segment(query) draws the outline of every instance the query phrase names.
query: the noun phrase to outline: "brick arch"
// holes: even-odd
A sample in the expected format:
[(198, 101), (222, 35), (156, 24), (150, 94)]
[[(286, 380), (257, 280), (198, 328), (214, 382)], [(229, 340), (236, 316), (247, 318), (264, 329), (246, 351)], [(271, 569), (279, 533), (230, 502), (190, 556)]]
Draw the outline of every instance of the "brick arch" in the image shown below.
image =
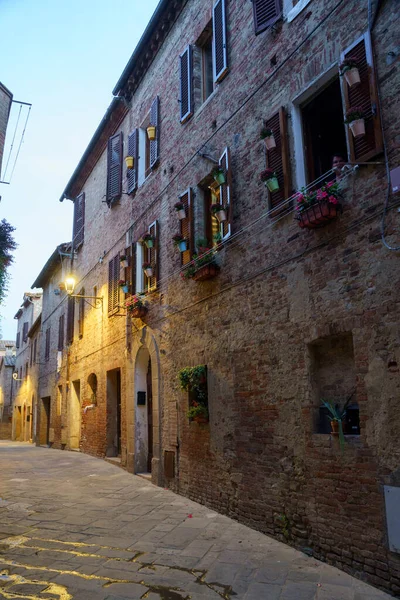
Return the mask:
[(161, 421), (160, 398), (160, 361), (158, 348), (153, 334), (148, 327), (143, 327), (139, 334), (132, 340), (131, 365), (129, 377), (130, 384), (128, 388), (132, 393), (128, 393), (127, 402), (127, 467), (129, 471), (135, 472), (135, 455), (136, 417), (137, 404), (136, 403), (137, 391), (138, 369), (142, 368), (140, 362), (144, 352), (148, 353), (151, 361), (152, 372), (153, 424), (153, 448), (152, 471), (152, 482), (157, 485), (161, 485)]

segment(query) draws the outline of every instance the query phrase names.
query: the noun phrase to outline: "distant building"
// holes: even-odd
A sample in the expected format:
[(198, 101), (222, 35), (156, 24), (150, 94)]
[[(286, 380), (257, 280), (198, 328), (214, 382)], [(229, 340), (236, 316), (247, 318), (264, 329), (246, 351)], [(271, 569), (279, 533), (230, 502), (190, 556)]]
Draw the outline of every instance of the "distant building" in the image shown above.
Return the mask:
[(12, 376), (14, 371), (15, 363), (15, 341), (0, 340), (0, 439), (11, 439), (12, 425), (12, 390), (14, 381)]

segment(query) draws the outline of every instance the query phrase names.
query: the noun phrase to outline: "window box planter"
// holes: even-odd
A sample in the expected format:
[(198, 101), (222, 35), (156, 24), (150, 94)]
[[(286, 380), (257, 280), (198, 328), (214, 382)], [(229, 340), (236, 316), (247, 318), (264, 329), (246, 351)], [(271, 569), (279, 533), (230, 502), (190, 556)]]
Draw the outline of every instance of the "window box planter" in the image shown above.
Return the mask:
[(131, 316), (134, 318), (144, 318), (146, 315), (148, 311), (147, 307), (143, 306), (136, 306), (138, 307), (133, 307), (130, 311)]
[(365, 134), (365, 122), (363, 118), (361, 119), (357, 119), (348, 124), (351, 130), (354, 137), (364, 136)]
[(202, 281), (213, 278), (219, 273), (220, 269), (218, 265), (213, 263), (209, 263), (200, 267), (200, 268), (196, 270), (192, 276), (192, 279), (196, 281)]
[(192, 418), (192, 422), (193, 421), (197, 423), (203, 424), (207, 424), (209, 421), (208, 417), (202, 416), (196, 416)]
[(328, 224), (331, 221), (337, 218), (338, 214), (342, 212), (342, 207), (340, 203), (336, 204), (326, 201), (321, 201), (306, 209), (297, 216), (298, 221), (301, 228), (313, 229), (321, 227)]

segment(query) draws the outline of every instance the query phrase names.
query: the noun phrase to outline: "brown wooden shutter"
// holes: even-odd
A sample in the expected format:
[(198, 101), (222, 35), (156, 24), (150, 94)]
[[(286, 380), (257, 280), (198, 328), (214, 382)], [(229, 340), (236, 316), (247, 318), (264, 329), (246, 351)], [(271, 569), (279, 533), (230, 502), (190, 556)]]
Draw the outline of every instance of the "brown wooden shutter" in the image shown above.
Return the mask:
[(75, 307), (75, 302), (74, 298), (70, 297), (68, 297), (67, 314), (67, 344), (71, 344), (73, 342), (74, 334), (74, 329)]
[(128, 156), (132, 156), (134, 160), (134, 165), (132, 169), (127, 169), (127, 174), (128, 190), (127, 190), (129, 194), (137, 189), (138, 181), (138, 129), (134, 129), (128, 137)]
[(33, 359), (34, 363), (36, 363), (37, 353), (37, 338), (35, 338), (34, 343)]
[(16, 348), (18, 349), (20, 346), (20, 332), (18, 332), (16, 338)]
[(278, 21), (282, 14), (282, 0), (252, 0), (253, 4), (253, 10), (255, 33), (257, 35)]
[(30, 353), (30, 367), (32, 367), (33, 361), (33, 341), (31, 338)]
[(136, 254), (136, 243), (131, 244), (131, 264), (130, 268), (131, 274), (131, 287), (132, 295), (136, 294), (136, 259), (137, 261)]
[(147, 256), (146, 261), (152, 264), (153, 270), (153, 275), (150, 279), (145, 275), (147, 291), (151, 291), (157, 289), (158, 273), (158, 257), (159, 241), (158, 222), (154, 221), (149, 228), (149, 233), (154, 236), (155, 239), (153, 248), (147, 248)]
[(62, 351), (64, 347), (64, 314), (62, 314), (59, 318), (59, 322), (58, 341), (58, 351)]
[(154, 168), (157, 164), (159, 160), (159, 144), (160, 140), (159, 129), (159, 96), (156, 96), (152, 103), (150, 110), (150, 125), (156, 126), (156, 138), (154, 141), (150, 141), (150, 168)]
[(220, 203), (227, 208), (228, 218), (226, 221), (221, 224), (221, 229), (222, 239), (226, 239), (231, 235), (233, 216), (233, 210), (231, 192), (232, 192), (230, 154), (229, 148), (225, 148), (225, 149), (219, 160), (219, 165), (225, 170), (226, 183), (220, 186)]
[(383, 146), (380, 117), (378, 107), (376, 80), (374, 69), (371, 42), (369, 34), (365, 35), (342, 53), (342, 60), (350, 56), (357, 59), (361, 83), (349, 87), (343, 76), (342, 79), (342, 85), (345, 101), (345, 114), (350, 107), (361, 106), (366, 113), (365, 122), (366, 135), (355, 138), (349, 130), (348, 133), (348, 138), (350, 150), (350, 159), (353, 163), (357, 161), (365, 162), (382, 152)]
[[(84, 298), (80, 298), (79, 301), (78, 323), (78, 325), (79, 338), (83, 338), (84, 326), (84, 302), (85, 302)], [(79, 295), (84, 296), (85, 292), (84, 288), (83, 287), (79, 293)]]
[(193, 65), (192, 56), (192, 48), (190, 44), (180, 56), (180, 118), (181, 124), (185, 122), (193, 115), (192, 98)]
[(120, 270), (120, 265), (119, 252), (114, 258), (109, 261), (108, 291), (108, 313), (112, 313), (118, 310), (119, 304), (119, 285), (118, 285)]
[(45, 340), (45, 359), (46, 361), (49, 360), (50, 354), (50, 328), (48, 328), (46, 329)]
[(73, 248), (76, 249), (83, 243), (84, 239), (84, 232), (85, 210), (85, 193), (83, 192), (75, 199), (74, 204), (73, 232)]
[(26, 342), (28, 338), (29, 323), (28, 322), (24, 322), (23, 325), (23, 337), (22, 335), (23, 342)]
[(186, 215), (185, 219), (180, 220), (180, 233), (184, 238), (188, 240), (188, 250), (180, 253), (181, 257), (181, 266), (185, 265), (191, 262), (194, 251), (194, 241), (193, 218), (192, 193), (191, 187), (187, 189), (179, 198), (185, 208)]
[(228, 72), (227, 55), (227, 41), (226, 18), (226, 13), (225, 0), (217, 0), (214, 5), (213, 10), (213, 70), (214, 82), (217, 83), (223, 79)]
[(107, 194), (106, 198), (108, 203), (110, 204), (118, 198), (120, 197), (122, 190), (122, 131), (109, 139), (108, 144), (108, 157), (107, 180)]
[[(273, 169), (277, 174), (280, 187), (278, 191), (272, 193), (268, 191), (268, 204), (269, 210), (275, 209), (280, 203), (291, 196), (291, 174), (288, 147), (288, 143), (286, 119), (287, 119), (285, 110), (282, 106), (279, 111), (269, 119), (265, 121), (265, 127), (273, 131), (276, 144), (276, 148), (266, 151), (266, 163), (267, 167)], [(288, 205), (283, 205), (282, 210), (286, 209)], [(271, 215), (272, 217), (277, 213), (274, 211)]]

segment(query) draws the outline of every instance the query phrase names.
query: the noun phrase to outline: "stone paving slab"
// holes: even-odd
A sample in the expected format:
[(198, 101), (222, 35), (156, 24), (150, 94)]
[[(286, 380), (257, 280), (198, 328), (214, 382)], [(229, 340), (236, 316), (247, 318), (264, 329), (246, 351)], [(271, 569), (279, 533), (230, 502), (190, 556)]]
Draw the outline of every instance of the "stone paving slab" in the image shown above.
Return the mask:
[(285, 600), (388, 600), (391, 596), (352, 577), (192, 501), (161, 489), (107, 462), (82, 454), (35, 447), (25, 444), (0, 441), (0, 598), (27, 598), (37, 600), (124, 600), (145, 598), (149, 600)]

